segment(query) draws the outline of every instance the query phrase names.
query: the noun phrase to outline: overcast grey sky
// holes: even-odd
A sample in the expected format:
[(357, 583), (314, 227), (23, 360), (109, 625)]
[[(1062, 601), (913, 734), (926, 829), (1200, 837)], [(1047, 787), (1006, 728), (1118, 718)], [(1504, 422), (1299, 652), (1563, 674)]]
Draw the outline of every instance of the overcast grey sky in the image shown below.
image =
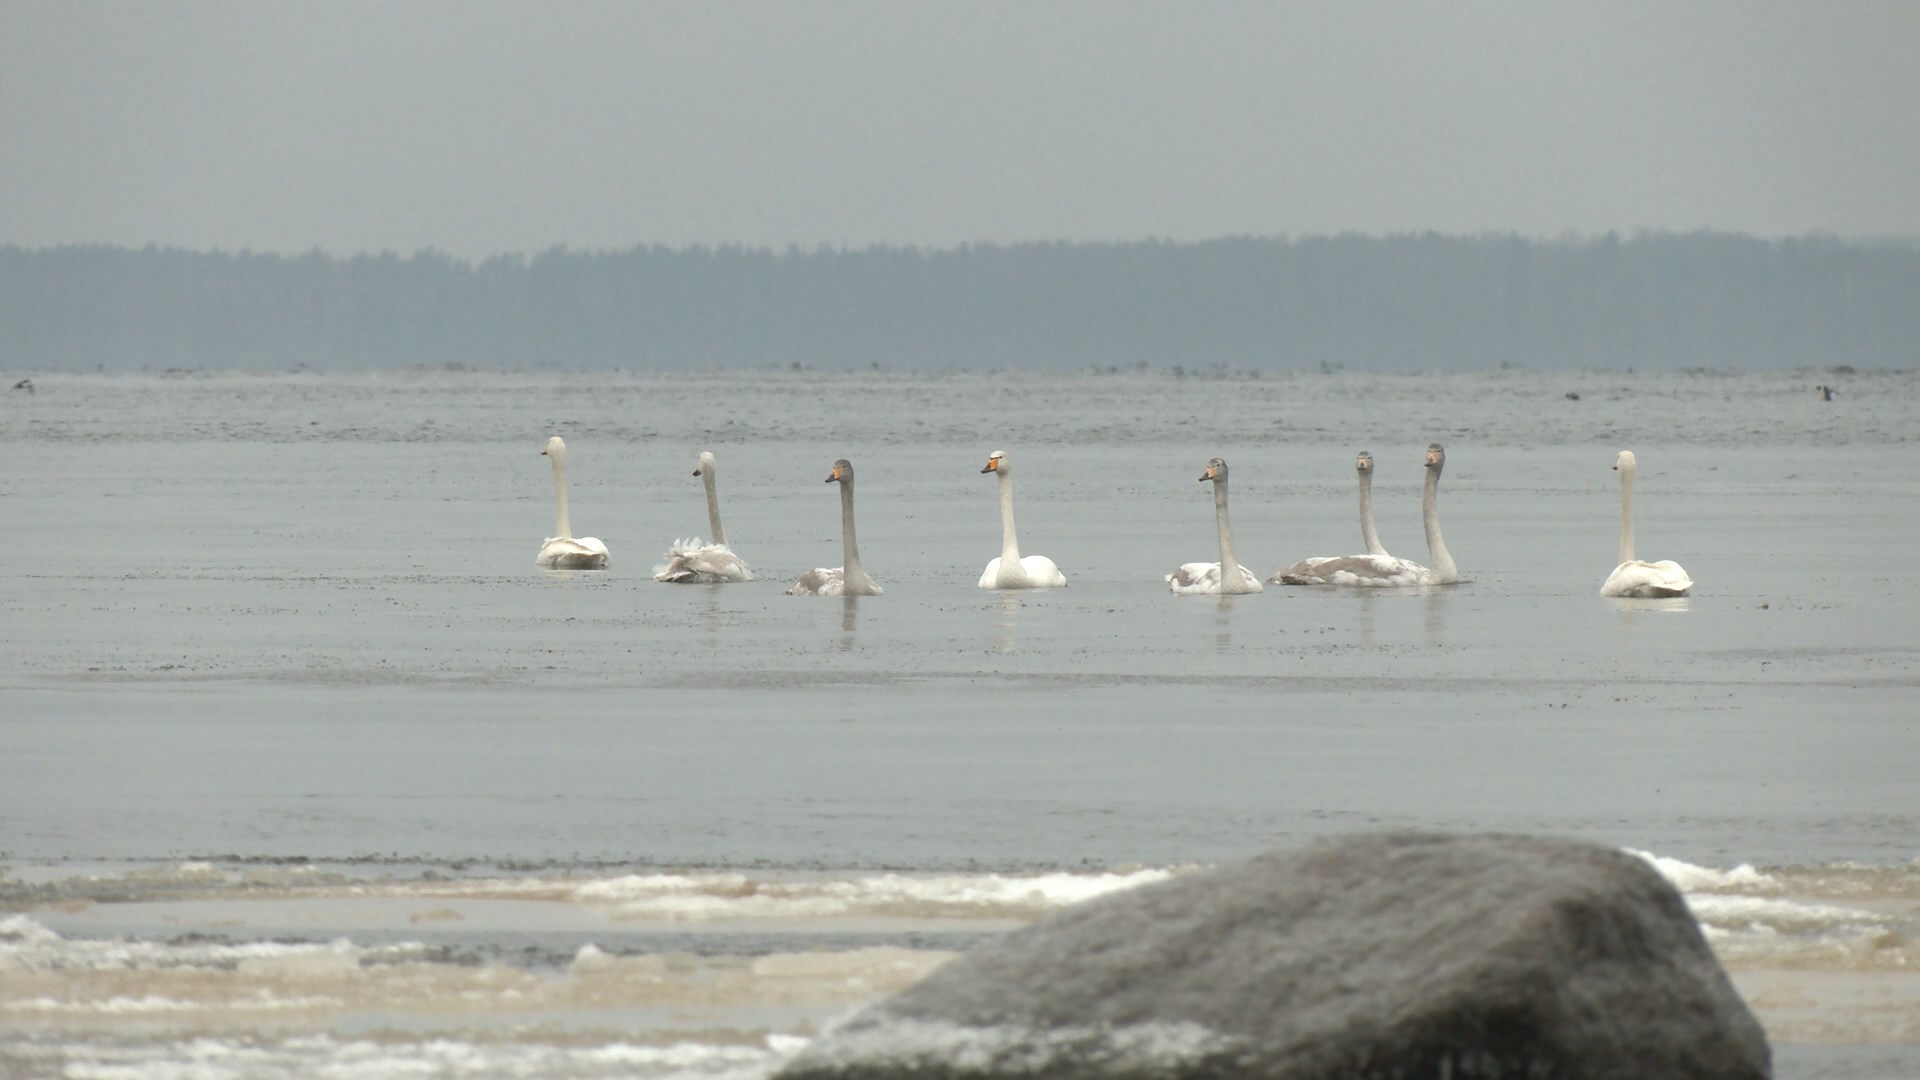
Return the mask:
[(0, 243), (39, 246), (75, 242), (341, 253), (433, 247), (464, 256), (642, 243), (787, 245), (1167, 238), (1433, 229), (1541, 235), (1703, 227), (1758, 233), (1920, 234), (1920, 2), (1275, 3), (547, 3), (0, 0)]

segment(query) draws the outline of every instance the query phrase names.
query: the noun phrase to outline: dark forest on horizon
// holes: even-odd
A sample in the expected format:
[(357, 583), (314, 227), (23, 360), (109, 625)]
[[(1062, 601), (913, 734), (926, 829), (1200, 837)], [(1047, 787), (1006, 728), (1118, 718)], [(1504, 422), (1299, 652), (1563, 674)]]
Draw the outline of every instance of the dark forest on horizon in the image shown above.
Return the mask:
[(799, 365), (813, 369), (1094, 368), (1472, 370), (1500, 367), (1766, 370), (1805, 367), (1910, 368), (1920, 359), (1920, 245), (1813, 237), (1778, 239), (1700, 232), (1553, 240), (1432, 234), (965, 246), (958, 248), (787, 249), (638, 247), (617, 251), (568, 250), (465, 262), (440, 253), (297, 256), (84, 246), (0, 249), (0, 368), (19, 371), (328, 370), (446, 367), (498, 370), (691, 370)]

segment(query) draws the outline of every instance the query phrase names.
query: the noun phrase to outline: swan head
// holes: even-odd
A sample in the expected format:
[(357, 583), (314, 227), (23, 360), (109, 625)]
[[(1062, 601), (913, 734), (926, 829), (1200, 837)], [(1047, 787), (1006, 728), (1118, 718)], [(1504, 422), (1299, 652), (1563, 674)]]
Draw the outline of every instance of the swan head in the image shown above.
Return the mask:
[(1374, 463), (1370, 452), (1363, 450), (1358, 453), (1356, 460), (1356, 471), (1363, 473), (1370, 473), (1374, 468)]
[(710, 472), (716, 467), (716, 461), (712, 452), (704, 451), (699, 455), (697, 466), (691, 475), (698, 477)]
[(1439, 443), (1430, 443), (1426, 453), (1425, 467), (1433, 470), (1437, 473), (1444, 468), (1445, 458), (1445, 451)]
[(1637, 461), (1633, 452), (1624, 450), (1618, 453), (1613, 469), (1617, 471), (1633, 471), (1637, 466)]
[(549, 456), (556, 460), (564, 459), (566, 446), (562, 438), (556, 435), (550, 438), (540, 453), (544, 456)]
[(996, 450), (991, 453), (986, 464), (979, 472), (984, 473), (999, 473), (1004, 474), (1010, 472), (1010, 467), (1007, 461), (1006, 454), (1002, 451)]
[(850, 462), (846, 459), (839, 459), (835, 463), (829, 475), (824, 482), (850, 482), (853, 478), (853, 471)]
[(1226, 481), (1228, 474), (1227, 462), (1218, 457), (1211, 459), (1202, 475), (1197, 479), (1203, 482), (1211, 480), (1217, 482)]

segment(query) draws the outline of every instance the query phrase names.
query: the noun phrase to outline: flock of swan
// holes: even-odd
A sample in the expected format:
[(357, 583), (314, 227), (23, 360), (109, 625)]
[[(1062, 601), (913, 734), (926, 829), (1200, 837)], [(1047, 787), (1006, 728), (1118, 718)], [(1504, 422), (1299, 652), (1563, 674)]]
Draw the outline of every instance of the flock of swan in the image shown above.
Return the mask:
[[(1371, 489), (1374, 461), (1364, 450), (1356, 458), (1363, 554), (1306, 558), (1273, 574), (1267, 584), (1385, 588), (1454, 584), (1461, 578), (1442, 536), (1437, 509), (1438, 486), (1445, 462), (1445, 450), (1436, 442), (1427, 448), (1422, 506), (1429, 565), (1391, 555), (1380, 541), (1373, 519)], [(673, 583), (720, 583), (753, 581), (748, 565), (727, 545), (719, 508), (715, 456), (702, 451), (693, 475), (704, 480), (711, 539), (676, 539), (655, 571), (654, 580)], [(1172, 593), (1187, 595), (1230, 595), (1262, 592), (1262, 579), (1236, 560), (1228, 512), (1229, 470), (1225, 459), (1213, 458), (1198, 480), (1212, 483), (1219, 558), (1216, 562), (1188, 562), (1164, 577)], [(1618, 564), (1600, 587), (1602, 596), (1654, 598), (1686, 596), (1693, 584), (1683, 567), (1672, 561), (1647, 562), (1635, 559), (1632, 496), (1637, 460), (1631, 451), (1620, 451), (1613, 468), (1619, 473), (1622, 498)], [(1068, 580), (1052, 559), (1037, 555), (1021, 556), (1014, 520), (1010, 458), (996, 449), (980, 471), (997, 475), (1002, 529), (1002, 554), (988, 562), (977, 584), (982, 589), (1063, 588)], [(854, 469), (847, 459), (836, 460), (825, 482), (839, 484), (844, 558), (840, 567), (811, 569), (799, 577), (786, 592), (804, 596), (879, 596), (884, 591), (861, 566), (854, 521)], [(535, 565), (551, 569), (606, 569), (610, 550), (598, 537), (574, 537), (569, 522), (564, 440), (555, 434), (541, 452), (553, 462), (557, 502), (556, 535), (543, 541)]]

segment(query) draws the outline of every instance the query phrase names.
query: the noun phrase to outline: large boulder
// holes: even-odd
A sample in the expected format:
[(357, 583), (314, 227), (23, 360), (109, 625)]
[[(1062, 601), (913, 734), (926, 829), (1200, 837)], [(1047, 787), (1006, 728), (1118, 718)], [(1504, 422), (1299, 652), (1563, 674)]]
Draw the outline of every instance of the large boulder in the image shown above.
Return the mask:
[(914, 986), (869, 1007), (802, 1052), (778, 1074), (781, 1080), (880, 1078), (1289, 1078), (1764, 1078), (1771, 1074), (1765, 1035), (1719, 966), (1679, 894), (1641, 859), (1592, 844), (1521, 836), (1390, 834), (1328, 840), (1096, 899), (979, 946)]

